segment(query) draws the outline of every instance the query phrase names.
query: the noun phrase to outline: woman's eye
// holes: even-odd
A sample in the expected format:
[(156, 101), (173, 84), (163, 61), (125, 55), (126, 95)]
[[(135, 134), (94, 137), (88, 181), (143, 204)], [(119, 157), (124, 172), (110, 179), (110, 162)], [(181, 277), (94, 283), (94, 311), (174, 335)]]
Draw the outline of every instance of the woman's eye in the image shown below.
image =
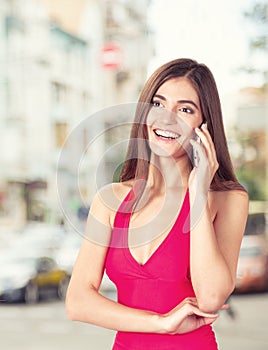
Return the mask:
[(194, 111), (190, 108), (184, 107), (182, 107), (178, 109), (180, 111), (186, 113), (192, 114), (193, 112)]
[(162, 103), (158, 101), (153, 101), (152, 103), (153, 107), (159, 107), (163, 108), (164, 107)]

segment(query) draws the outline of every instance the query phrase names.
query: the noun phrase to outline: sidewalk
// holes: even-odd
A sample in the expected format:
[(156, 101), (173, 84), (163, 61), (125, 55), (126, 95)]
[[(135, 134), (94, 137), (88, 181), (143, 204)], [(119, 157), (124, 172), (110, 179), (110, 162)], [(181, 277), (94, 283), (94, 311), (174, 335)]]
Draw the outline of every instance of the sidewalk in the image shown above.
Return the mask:
[(214, 328), (220, 350), (268, 350), (268, 294), (231, 296), (231, 303), (237, 315), (235, 320), (233, 320), (228, 316), (226, 311), (222, 311), (219, 318), (215, 323)]

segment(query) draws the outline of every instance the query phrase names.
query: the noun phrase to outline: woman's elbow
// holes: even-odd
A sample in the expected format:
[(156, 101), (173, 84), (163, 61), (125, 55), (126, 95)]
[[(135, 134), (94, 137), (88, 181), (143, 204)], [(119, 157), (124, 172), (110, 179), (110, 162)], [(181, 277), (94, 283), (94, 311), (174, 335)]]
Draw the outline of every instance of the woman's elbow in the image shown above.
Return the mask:
[(72, 321), (76, 321), (92, 323), (94, 316), (94, 302), (93, 293), (96, 293), (94, 287), (85, 288), (81, 285), (78, 289), (77, 286), (69, 286), (66, 297), (65, 304), (65, 308), (68, 319)]
[(221, 299), (214, 297), (208, 297), (205, 299), (199, 299), (198, 302), (198, 306), (201, 311), (208, 313), (213, 313), (217, 311), (222, 307), (224, 303)]
[(223, 293), (221, 294), (217, 293), (209, 295), (208, 295), (205, 297), (203, 297), (197, 298), (198, 304), (198, 306), (203, 312), (212, 313), (216, 312), (221, 309), (225, 308), (228, 306), (224, 306), (226, 302), (226, 301), (231, 293), (231, 291), (228, 295), (228, 293)]
[(82, 288), (70, 283), (67, 292), (65, 302), (65, 308), (68, 319), (72, 321), (82, 321), (85, 302), (85, 293), (83, 289), (84, 288)]
[(78, 306), (76, 302), (76, 298), (68, 293), (67, 292), (65, 303), (65, 308), (68, 319), (72, 321), (78, 321), (79, 319), (78, 315), (77, 314)]
[(235, 286), (235, 282), (231, 280), (227, 283), (219, 289), (220, 288), (211, 288), (207, 290), (202, 289), (201, 291), (197, 292), (196, 293), (197, 300), (198, 304), (198, 307), (203, 311), (209, 313), (217, 312), (219, 310), (227, 307), (223, 305), (225, 305), (226, 301), (233, 291)]

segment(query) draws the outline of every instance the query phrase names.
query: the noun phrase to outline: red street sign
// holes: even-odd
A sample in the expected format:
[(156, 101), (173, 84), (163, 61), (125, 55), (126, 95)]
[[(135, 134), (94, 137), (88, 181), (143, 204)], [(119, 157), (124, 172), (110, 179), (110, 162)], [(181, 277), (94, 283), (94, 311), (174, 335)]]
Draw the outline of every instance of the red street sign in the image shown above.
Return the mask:
[(114, 44), (107, 44), (102, 48), (101, 53), (100, 59), (102, 67), (108, 69), (118, 69), (122, 62), (122, 51), (120, 47)]

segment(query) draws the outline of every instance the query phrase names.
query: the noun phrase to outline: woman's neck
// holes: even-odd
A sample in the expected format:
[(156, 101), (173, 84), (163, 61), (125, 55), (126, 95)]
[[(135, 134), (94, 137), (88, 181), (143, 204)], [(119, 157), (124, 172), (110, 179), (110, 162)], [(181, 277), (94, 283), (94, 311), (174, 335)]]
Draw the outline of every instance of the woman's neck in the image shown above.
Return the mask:
[(187, 154), (184, 156), (180, 157), (180, 159), (176, 160), (170, 157), (159, 157), (152, 153), (150, 162), (148, 178), (148, 186), (152, 187), (156, 190), (160, 192), (166, 189), (173, 189), (181, 187), (188, 188), (188, 180), (191, 170), (191, 165)]

